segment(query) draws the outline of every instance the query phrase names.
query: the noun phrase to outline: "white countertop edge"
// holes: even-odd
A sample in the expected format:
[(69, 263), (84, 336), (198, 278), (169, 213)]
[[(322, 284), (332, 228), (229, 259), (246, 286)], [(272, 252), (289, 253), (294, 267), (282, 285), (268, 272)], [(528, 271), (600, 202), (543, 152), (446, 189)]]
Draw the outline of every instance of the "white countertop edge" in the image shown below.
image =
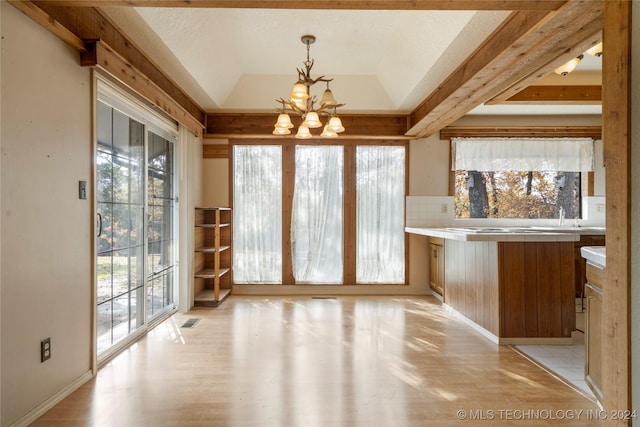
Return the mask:
[(606, 267), (606, 246), (585, 246), (581, 248), (581, 253), (582, 257), (586, 259), (588, 263), (589, 263), (599, 268), (603, 268)]
[(405, 227), (405, 232), (413, 234), (463, 241), (484, 241), (507, 242), (536, 242), (569, 241), (580, 241), (580, 235), (576, 233), (546, 232), (548, 231), (532, 232), (524, 232), (520, 233), (516, 232), (508, 233), (475, 233), (459, 231), (455, 231), (445, 228), (415, 227)]

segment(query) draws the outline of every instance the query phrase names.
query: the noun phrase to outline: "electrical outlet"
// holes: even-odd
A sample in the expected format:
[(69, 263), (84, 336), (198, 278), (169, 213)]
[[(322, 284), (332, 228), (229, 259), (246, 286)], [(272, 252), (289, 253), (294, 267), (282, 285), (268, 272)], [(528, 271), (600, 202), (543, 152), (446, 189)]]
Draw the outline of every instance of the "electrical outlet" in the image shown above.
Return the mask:
[(448, 213), (448, 205), (446, 204), (442, 204), (441, 207), (441, 212), (444, 213)]
[(42, 339), (40, 348), (41, 352), (41, 363), (51, 358), (51, 338), (47, 338), (43, 340)]
[(598, 212), (605, 212), (606, 208), (605, 204), (598, 204), (596, 205), (597, 211)]

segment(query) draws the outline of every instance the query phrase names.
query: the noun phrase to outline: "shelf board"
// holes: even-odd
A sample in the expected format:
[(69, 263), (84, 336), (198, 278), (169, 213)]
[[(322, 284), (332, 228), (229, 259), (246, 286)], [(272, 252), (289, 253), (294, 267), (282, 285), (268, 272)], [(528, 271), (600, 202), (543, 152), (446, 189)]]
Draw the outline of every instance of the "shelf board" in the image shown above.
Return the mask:
[[(196, 247), (195, 252), (206, 253), (215, 253), (216, 251), (215, 247), (205, 247), (201, 248), (197, 248)], [(223, 249), (221, 246), (220, 250), (222, 251)]]
[(211, 289), (206, 289), (201, 291), (195, 296), (194, 301), (194, 307), (216, 307), (220, 305), (231, 293), (231, 289), (220, 289), (219, 294), (219, 300), (214, 299), (214, 291)]
[(200, 271), (196, 272), (194, 276), (197, 278), (201, 278), (210, 279), (215, 278), (215, 270), (213, 269), (205, 269)]
[[(196, 272), (194, 276), (197, 278), (200, 278), (211, 279), (216, 277), (214, 269), (203, 269), (203, 270)], [(220, 268), (219, 271), (219, 277), (221, 277), (226, 274), (230, 271), (230, 268)]]
[(214, 228), (217, 226), (214, 224), (204, 223), (202, 224), (195, 224), (195, 227), (208, 228)]

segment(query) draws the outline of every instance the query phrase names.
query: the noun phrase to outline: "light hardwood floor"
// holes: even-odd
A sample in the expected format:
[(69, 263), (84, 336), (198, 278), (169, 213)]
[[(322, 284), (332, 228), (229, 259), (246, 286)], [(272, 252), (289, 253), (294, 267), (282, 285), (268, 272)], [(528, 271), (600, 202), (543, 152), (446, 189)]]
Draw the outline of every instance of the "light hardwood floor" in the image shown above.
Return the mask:
[[(173, 316), (101, 369), (96, 377), (36, 421), (35, 426), (155, 426), (318, 427), (341, 426), (355, 427), (452, 426), (542, 426), (546, 425), (597, 426), (602, 422), (593, 419), (597, 409), (594, 403), (508, 347), (496, 345), (444, 310), (435, 298), (377, 297), (339, 297), (335, 299), (313, 299), (309, 297), (250, 297), (232, 296), (218, 308), (201, 308)], [(190, 318), (201, 319), (193, 329), (180, 328)]]

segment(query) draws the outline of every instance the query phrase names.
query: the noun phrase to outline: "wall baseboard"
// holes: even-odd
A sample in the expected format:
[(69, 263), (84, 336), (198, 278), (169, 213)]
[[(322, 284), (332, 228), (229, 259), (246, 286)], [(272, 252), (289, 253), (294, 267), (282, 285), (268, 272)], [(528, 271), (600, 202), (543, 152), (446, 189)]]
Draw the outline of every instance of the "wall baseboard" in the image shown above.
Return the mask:
[(11, 424), (11, 427), (25, 427), (36, 421), (39, 418), (73, 392), (92, 379), (93, 375), (92, 371), (88, 371), (66, 386), (29, 412), (13, 424)]

